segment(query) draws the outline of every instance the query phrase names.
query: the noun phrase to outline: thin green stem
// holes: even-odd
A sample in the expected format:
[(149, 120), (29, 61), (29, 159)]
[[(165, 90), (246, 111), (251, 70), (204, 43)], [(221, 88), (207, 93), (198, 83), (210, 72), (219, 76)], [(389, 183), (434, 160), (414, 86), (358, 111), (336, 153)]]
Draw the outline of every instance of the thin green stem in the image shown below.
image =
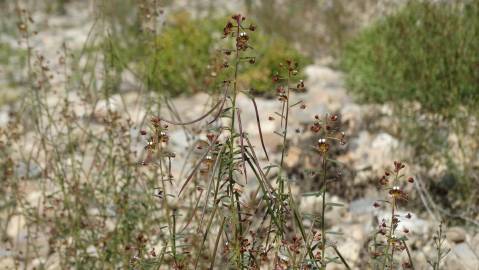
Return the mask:
[(286, 154), (286, 148), (288, 127), (289, 111), (290, 89), (289, 85), (290, 83), (291, 72), (289, 71), (288, 70), (287, 87), (287, 96), (286, 100), (283, 104), (283, 108), (282, 113), (282, 119), (284, 118), (285, 121), (283, 133), (283, 141), (281, 157), (280, 164), (280, 171), (278, 175), (279, 179), (279, 188), (280, 196), (284, 196), (284, 179), (283, 179), (281, 174), (282, 174), (284, 159)]
[(223, 230), (223, 228), (225, 224), (226, 218), (223, 218), (222, 222), (219, 229), (215, 243), (215, 247), (214, 248), (212, 257), (210, 267), (209, 269), (213, 269), (214, 267), (215, 259), (217, 252), (217, 251)]
[[(241, 214), (241, 210), (239, 198), (239, 194), (234, 191), (234, 169), (234, 160), (235, 146), (234, 140), (236, 134), (234, 130), (235, 128), (236, 106), (236, 102), (238, 87), (238, 74), (240, 59), (240, 50), (238, 46), (238, 39), (236, 43), (235, 54), (235, 67), (234, 74), (233, 91), (231, 99), (232, 100), (231, 111), (230, 135), (229, 140), (229, 166), (228, 170), (229, 182), (229, 187), (231, 198), (232, 205), (236, 204), (236, 210), (237, 219), (235, 231), (235, 243), (239, 252), (240, 245), (240, 238), (242, 234)], [(238, 20), (236, 27), (236, 38), (237, 40), (240, 34), (240, 23)], [(242, 269), (242, 255), (240, 252), (239, 264)]]
[(327, 191), (326, 184), (327, 186), (326, 179), (326, 174), (327, 162), (326, 164), (327, 156), (325, 155), (323, 156), (322, 165), (322, 181), (323, 185), (322, 190), (323, 188), (322, 197), (322, 202), (321, 223), (321, 244), (322, 242), (321, 249), (321, 265), (326, 266), (325, 261), (326, 238), (325, 222), (326, 202), (326, 189)]
[[(391, 247), (392, 240), (391, 240), (394, 234), (395, 227), (394, 223), (395, 209), (396, 205), (396, 201), (394, 197), (393, 197), (392, 201), (391, 218), (389, 234), (388, 236), (386, 249), (384, 254), (382, 255), (384, 256), (382, 268), (384, 270), (386, 266), (388, 260), (389, 254), (389, 250)], [(393, 251), (391, 254), (391, 263), (393, 260)]]

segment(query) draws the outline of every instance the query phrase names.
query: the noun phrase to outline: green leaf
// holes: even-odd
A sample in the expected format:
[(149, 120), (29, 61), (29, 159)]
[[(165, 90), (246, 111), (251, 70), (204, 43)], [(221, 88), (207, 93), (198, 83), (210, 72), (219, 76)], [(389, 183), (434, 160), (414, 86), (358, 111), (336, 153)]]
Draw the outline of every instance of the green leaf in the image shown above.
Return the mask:
[(317, 191), (315, 192), (307, 192), (302, 194), (303, 197), (307, 197), (312, 196), (318, 197), (322, 196), (322, 191)]
[(326, 204), (327, 206), (338, 207), (344, 207), (345, 205), (341, 203), (327, 202)]
[(330, 231), (326, 231), (326, 234), (337, 235), (344, 235), (344, 233), (340, 232)]

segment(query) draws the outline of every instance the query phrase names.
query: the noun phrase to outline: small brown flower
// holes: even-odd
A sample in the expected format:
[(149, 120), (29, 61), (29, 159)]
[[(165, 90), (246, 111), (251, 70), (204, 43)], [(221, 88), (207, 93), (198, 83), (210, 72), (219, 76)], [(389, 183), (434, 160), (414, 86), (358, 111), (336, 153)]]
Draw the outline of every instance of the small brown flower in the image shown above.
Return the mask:
[(398, 172), (406, 166), (401, 162), (399, 161), (394, 161), (394, 172), (398, 173), (396, 172)]
[(248, 47), (249, 36), (248, 35), (246, 32), (241, 32), (237, 38), (236, 39), (236, 46), (238, 50), (242, 50), (243, 51), (247, 49)]
[(164, 143), (168, 143), (169, 140), (169, 136), (165, 133), (167, 132), (161, 131), (159, 135), (159, 137), (160, 141)]
[(213, 133), (208, 133), (207, 136), (207, 138), (210, 143), (213, 142), (214, 142), (215, 138), (216, 140), (216, 135)]
[(305, 87), (303, 80), (300, 80), (298, 84), (297, 85), (297, 89), (299, 90), (303, 90)]
[(214, 160), (212, 156), (211, 155), (207, 155), (204, 159), (205, 164), (208, 164), (206, 165), (211, 166), (213, 164)]
[(275, 74), (274, 76), (273, 74), (272, 81), (274, 83), (275, 83), (279, 81), (280, 79), (279, 75)]
[(398, 199), (407, 200), (407, 194), (402, 190), (398, 187), (396, 186), (389, 190), (389, 193), (393, 198)]
[(394, 245), (394, 244), (398, 243), (399, 240), (396, 235), (392, 235), (388, 240), (388, 242)]
[(282, 102), (284, 102), (288, 100), (288, 98), (286, 94), (279, 94), (278, 96), (278, 100)]
[(320, 153), (324, 155), (325, 154), (329, 151), (329, 145), (326, 141), (326, 139), (322, 138), (318, 140), (318, 149)]
[(242, 22), (241, 21), (245, 19), (245, 17), (244, 17), (240, 14), (236, 14), (232, 16), (232, 20), (233, 18), (238, 24)]
[(389, 181), (386, 177), (387, 176), (382, 176), (379, 181), (380, 184), (384, 186), (385, 185), (387, 185)]

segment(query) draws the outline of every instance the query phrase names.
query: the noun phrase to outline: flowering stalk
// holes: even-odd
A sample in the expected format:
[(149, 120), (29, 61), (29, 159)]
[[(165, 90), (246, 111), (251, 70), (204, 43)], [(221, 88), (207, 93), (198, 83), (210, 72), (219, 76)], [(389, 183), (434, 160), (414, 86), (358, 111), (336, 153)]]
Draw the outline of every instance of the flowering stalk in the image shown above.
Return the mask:
[[(326, 267), (325, 253), (327, 244), (326, 237), (326, 224), (325, 215), (327, 203), (326, 201), (327, 185), (327, 162), (329, 159), (329, 152), (332, 143), (337, 142), (344, 146), (345, 142), (345, 134), (340, 129), (337, 123), (339, 118), (336, 114), (331, 115), (326, 115), (323, 121), (319, 116), (315, 116), (315, 120), (310, 129), (313, 133), (322, 134), (318, 141), (316, 148), (322, 159), (322, 190), (321, 197), (322, 195), (321, 218), (321, 254), (320, 259), (322, 267)], [(345, 266), (349, 268), (349, 267), (345, 262)], [(340, 255), (336, 249), (334, 250)]]
[[(235, 38), (235, 51), (233, 86), (231, 100), (231, 120), (229, 129), (230, 135), (228, 140), (229, 156), (228, 176), (229, 182), (229, 190), (232, 204), (236, 205), (235, 213), (237, 217), (235, 232), (235, 241), (236, 247), (235, 251), (239, 254), (237, 263), (239, 267), (243, 268), (243, 252), (241, 252), (241, 241), (243, 233), (240, 200), (239, 198), (240, 192), (234, 179), (235, 164), (235, 140), (238, 135), (235, 131), (235, 120), (239, 112), (236, 104), (236, 100), (238, 92), (238, 75), (240, 62), (243, 58), (241, 53), (251, 47), (248, 45), (249, 37), (247, 33), (242, 31), (246, 28), (242, 27), (242, 23), (246, 18), (240, 14), (237, 14), (232, 16), (234, 23), (230, 22), (227, 23), (224, 29), (224, 37), (230, 36)], [(248, 58), (250, 64), (254, 64), (254, 58)], [(244, 149), (242, 146), (241, 150), (243, 159), (244, 159)], [(247, 30), (254, 31), (254, 27), (250, 26)], [(243, 133), (241, 132), (240, 136), (243, 143)], [(245, 165), (243, 161), (243, 166)]]
[[(413, 264), (405, 241), (408, 239), (404, 236), (400, 237), (397, 234), (397, 229), (400, 222), (400, 217), (397, 213), (397, 210), (399, 202), (408, 200), (408, 195), (406, 191), (404, 191), (404, 186), (401, 186), (401, 181), (405, 176), (400, 172), (406, 167), (403, 163), (398, 161), (394, 161), (394, 167), (392, 171), (386, 170), (384, 174), (379, 181), (380, 185), (384, 187), (388, 192), (389, 199), (383, 201), (386, 205), (390, 205), (391, 209), (390, 220), (389, 225), (386, 224), (386, 220), (382, 220), (379, 230), (377, 234), (385, 236), (386, 245), (382, 252), (376, 252), (375, 256), (382, 256), (382, 263), (381, 269), (385, 270), (388, 265), (390, 269), (394, 264), (395, 251), (401, 252), (406, 249), (410, 261), (403, 263), (403, 268), (412, 268)], [(414, 181), (413, 177), (408, 177), (406, 182), (412, 184)], [(381, 206), (380, 202), (375, 202), (373, 206), (377, 208)], [(411, 214), (407, 213), (404, 218), (411, 219)], [(403, 232), (405, 234), (409, 233), (409, 229), (405, 228), (404, 227)]]

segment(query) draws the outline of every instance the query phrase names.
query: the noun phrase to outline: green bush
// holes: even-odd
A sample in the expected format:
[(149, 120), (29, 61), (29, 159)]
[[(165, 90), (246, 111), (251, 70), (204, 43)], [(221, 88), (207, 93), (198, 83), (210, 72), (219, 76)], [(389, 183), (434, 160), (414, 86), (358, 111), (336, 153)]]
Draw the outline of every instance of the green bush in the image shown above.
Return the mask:
[[(477, 170), (479, 145), (473, 142), (479, 132), (478, 128), (470, 124), (479, 119), (479, 0), (451, 2), (410, 1), (395, 13), (378, 21), (361, 32), (346, 45), (342, 53), (341, 66), (345, 70), (348, 89), (361, 101), (371, 103), (388, 103), (393, 105), (396, 118), (399, 122), (397, 130), (390, 130), (411, 146), (413, 151), (411, 162), (424, 167), (426, 176), (440, 164), (444, 164), (443, 179), (427, 179), (431, 189), (439, 202), (443, 202), (443, 206), (450, 209), (459, 206), (477, 203), (477, 181), (479, 177)], [(441, 200), (446, 192), (448, 200)], [(456, 143), (448, 138), (458, 138)]]
[(437, 113), (450, 118), (460, 108), (473, 109), (479, 107), (479, 92), (478, 88), (479, 78), (479, 1), (473, 0), (466, 3), (433, 3), (424, 1), (410, 1), (396, 13), (377, 22), (363, 31), (345, 47), (342, 57), (342, 67), (346, 70), (349, 89), (361, 100), (367, 102), (392, 102), (397, 104), (403, 101), (418, 101), (425, 112)]
[[(177, 13), (167, 20), (168, 22), (159, 35), (142, 40), (134, 39), (128, 43), (112, 41), (115, 51), (124, 62), (135, 62), (135, 69), (142, 77), (150, 89), (174, 96), (202, 91), (216, 91), (231, 68), (220, 70), (223, 64), (221, 52), (222, 47), (216, 44), (223, 39), (221, 30), (224, 26), (225, 18), (211, 19), (200, 19), (194, 20), (186, 13)], [(242, 89), (251, 89), (254, 94), (266, 95), (273, 92), (272, 76), (278, 68), (278, 64), (286, 59), (291, 59), (303, 65), (310, 64), (310, 60), (288, 44), (286, 40), (266, 34), (257, 29), (258, 33), (252, 39), (251, 44), (254, 44), (254, 52), (250, 55), (256, 59), (256, 64), (245, 63), (241, 65), (241, 75), (239, 79)]]

